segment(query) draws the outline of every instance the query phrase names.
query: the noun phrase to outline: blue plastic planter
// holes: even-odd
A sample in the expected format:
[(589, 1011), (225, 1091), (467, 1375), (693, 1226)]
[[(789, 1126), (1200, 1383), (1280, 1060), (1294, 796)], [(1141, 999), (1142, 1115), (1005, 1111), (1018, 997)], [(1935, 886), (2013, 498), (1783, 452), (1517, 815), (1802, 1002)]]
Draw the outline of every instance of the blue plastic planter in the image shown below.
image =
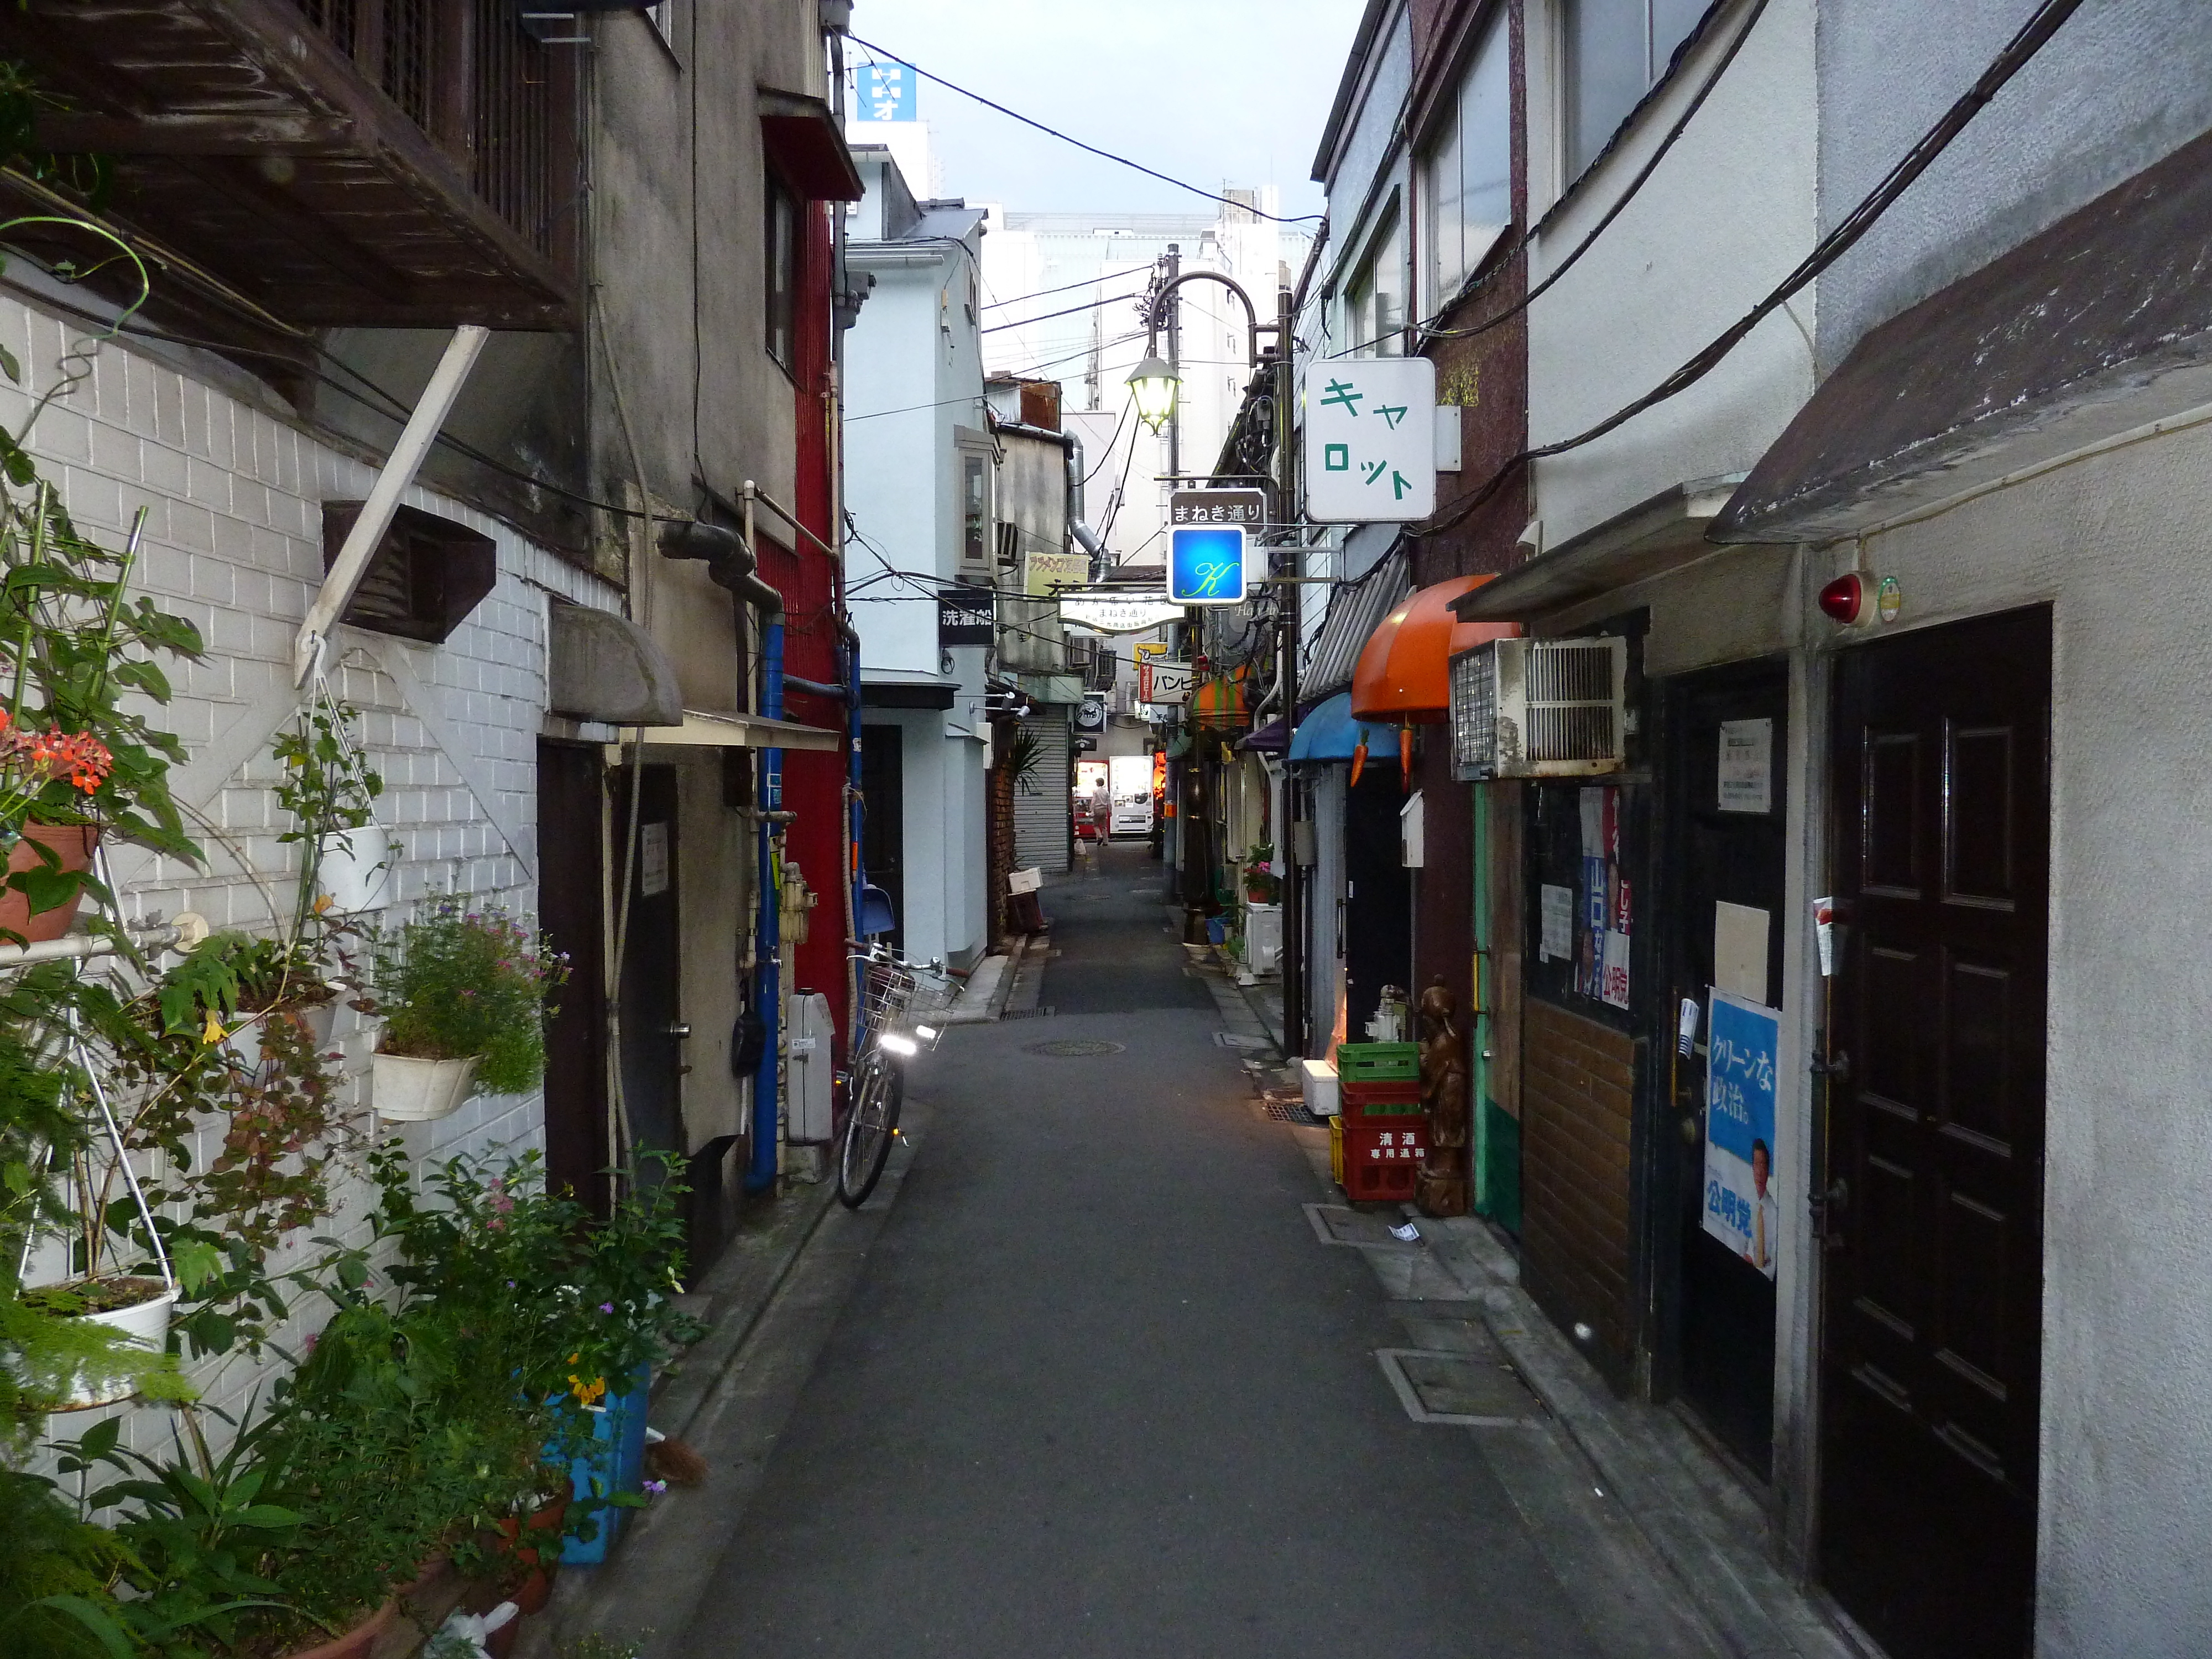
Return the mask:
[(602, 1409), (592, 1412), (593, 1445), (571, 1462), (573, 1504), (597, 1520), (597, 1533), (588, 1542), (570, 1537), (563, 1547), (563, 1564), (588, 1565), (604, 1563), (629, 1510), (605, 1502), (613, 1494), (641, 1492), (650, 1377), (650, 1365), (641, 1365), (634, 1374), (629, 1391), (607, 1396)]

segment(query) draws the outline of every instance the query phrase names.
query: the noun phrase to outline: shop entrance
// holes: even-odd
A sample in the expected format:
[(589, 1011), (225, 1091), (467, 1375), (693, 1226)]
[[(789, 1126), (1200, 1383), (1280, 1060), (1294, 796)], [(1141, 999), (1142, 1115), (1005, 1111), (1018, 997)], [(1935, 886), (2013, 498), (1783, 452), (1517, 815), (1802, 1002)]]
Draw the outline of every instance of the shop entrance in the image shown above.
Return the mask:
[[(1759, 661), (1682, 678), (1668, 687), (1668, 869), (1674, 885), (1667, 941), (1668, 1016), (1676, 1018), (1686, 1000), (1705, 1006), (1715, 985), (1764, 1007), (1778, 1007), (1781, 995), (1786, 843), (1784, 760), (1788, 751), (1789, 684), (1786, 663)], [(1669, 1132), (1658, 1138), (1658, 1167), (1672, 1170), (1671, 1201), (1655, 1207), (1659, 1259), (1676, 1265), (1659, 1350), (1671, 1364), (1673, 1384), (1704, 1424), (1761, 1481), (1771, 1480), (1777, 1302), (1771, 1261), (1749, 1261), (1705, 1226), (1706, 1040), (1702, 1028), (1691, 1055), (1681, 1056), (1672, 1030), (1663, 1034), (1672, 1083)]]
[(1365, 1025), (1378, 1008), (1382, 988), (1392, 984), (1413, 994), (1410, 982), (1412, 948), (1411, 880), (1403, 863), (1401, 812), (1407, 797), (1397, 766), (1370, 760), (1359, 783), (1346, 789), (1345, 801), (1345, 870), (1346, 881), (1342, 924), (1345, 965), (1346, 1041), (1366, 1042)]
[(1840, 1604), (1897, 1659), (2018, 1659), (2031, 1648), (2037, 1514), (2048, 888), (2051, 617), (2042, 608), (1914, 633), (1838, 656), (1832, 751), (1834, 892), (1843, 933), (1834, 1000), (1828, 1124), (1830, 1194), (1823, 1325), (1820, 1574)]

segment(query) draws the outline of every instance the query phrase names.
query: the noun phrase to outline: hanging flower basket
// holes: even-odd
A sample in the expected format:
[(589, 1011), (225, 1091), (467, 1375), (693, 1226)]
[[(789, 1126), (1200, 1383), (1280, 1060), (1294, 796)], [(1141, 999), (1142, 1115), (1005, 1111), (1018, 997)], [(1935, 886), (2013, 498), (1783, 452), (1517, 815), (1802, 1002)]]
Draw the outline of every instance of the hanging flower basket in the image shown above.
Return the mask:
[(322, 895), (336, 912), (349, 914), (380, 908), (391, 902), (394, 874), (398, 860), (394, 844), (384, 826), (373, 823), (331, 836), (322, 849), (318, 867), (318, 882)]
[[(178, 1291), (159, 1277), (115, 1276), (46, 1287), (23, 1293), (23, 1301), (35, 1307), (42, 1303), (60, 1304), (49, 1309), (53, 1316), (101, 1326), (121, 1335), (131, 1347), (155, 1356), (164, 1350)], [(136, 1382), (128, 1376), (115, 1376), (98, 1383), (88, 1382), (80, 1371), (62, 1404), (64, 1410), (112, 1404), (128, 1399), (136, 1390)]]
[(379, 1117), (395, 1121), (427, 1121), (443, 1118), (456, 1111), (471, 1093), (481, 1055), (455, 1060), (431, 1060), (378, 1052), (373, 1056), (372, 1105)]
[[(48, 825), (27, 823), (8, 852), (7, 872), (12, 875), (41, 868), (45, 863), (37, 848), (45, 846), (58, 858), (62, 871), (79, 873), (90, 869), (100, 832), (96, 827), (86, 825)], [(32, 913), (28, 894), (11, 887), (0, 891), (0, 928), (34, 943), (60, 939), (73, 923), (81, 905), (82, 891), (60, 906)]]

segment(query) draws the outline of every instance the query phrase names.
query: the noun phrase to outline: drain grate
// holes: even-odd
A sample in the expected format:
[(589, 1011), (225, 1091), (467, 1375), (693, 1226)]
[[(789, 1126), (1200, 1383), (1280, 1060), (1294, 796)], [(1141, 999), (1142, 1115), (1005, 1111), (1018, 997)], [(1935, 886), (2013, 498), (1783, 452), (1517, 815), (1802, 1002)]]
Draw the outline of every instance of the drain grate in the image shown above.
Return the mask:
[(1009, 1020), (1048, 1018), (1051, 1017), (1057, 1012), (1053, 1006), (1042, 1006), (1030, 1008), (1006, 1010), (1001, 1017)]
[(1125, 1045), (1108, 1041), (1090, 1039), (1060, 1039), (1024, 1045), (1024, 1052), (1046, 1057), (1093, 1058), (1119, 1054), (1125, 1051)]
[(1304, 1108), (1301, 1093), (1297, 1091), (1267, 1091), (1261, 1097), (1267, 1115), (1271, 1119), (1308, 1126), (1316, 1125), (1321, 1121)]

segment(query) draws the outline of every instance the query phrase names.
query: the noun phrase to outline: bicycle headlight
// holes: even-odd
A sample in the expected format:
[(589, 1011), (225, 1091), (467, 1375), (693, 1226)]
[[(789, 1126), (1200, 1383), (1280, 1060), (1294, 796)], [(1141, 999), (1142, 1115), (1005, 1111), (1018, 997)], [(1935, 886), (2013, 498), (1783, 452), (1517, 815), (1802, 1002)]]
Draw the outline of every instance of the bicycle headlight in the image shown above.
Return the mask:
[(913, 1039), (894, 1033), (882, 1034), (878, 1045), (885, 1050), (902, 1057), (910, 1057), (918, 1053), (918, 1045)]

